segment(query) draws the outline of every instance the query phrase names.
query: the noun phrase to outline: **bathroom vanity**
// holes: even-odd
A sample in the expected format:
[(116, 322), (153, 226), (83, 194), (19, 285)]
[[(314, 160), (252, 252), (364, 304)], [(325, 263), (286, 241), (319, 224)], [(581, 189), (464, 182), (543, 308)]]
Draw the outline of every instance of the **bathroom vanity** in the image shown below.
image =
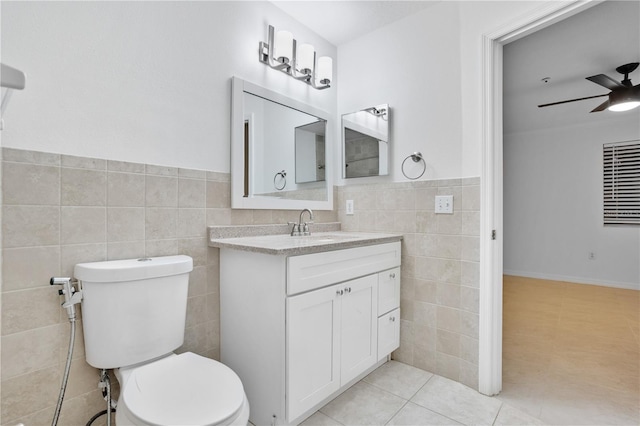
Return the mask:
[(210, 245), (220, 248), (221, 361), (231, 367), (241, 378), (251, 406), (250, 420), (255, 424), (268, 425), (298, 424), (351, 385), (387, 360), (391, 352), (399, 347), (400, 266), (401, 262), (400, 235), (330, 232), (297, 237), (286, 235), (232, 238), (210, 238)]

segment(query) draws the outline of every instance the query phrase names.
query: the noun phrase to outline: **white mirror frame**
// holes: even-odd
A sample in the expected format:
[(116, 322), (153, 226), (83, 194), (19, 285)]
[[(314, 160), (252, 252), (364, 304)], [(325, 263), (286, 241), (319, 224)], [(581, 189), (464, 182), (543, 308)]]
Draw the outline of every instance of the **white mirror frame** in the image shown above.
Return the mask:
[[(333, 141), (335, 132), (334, 127), (335, 120), (326, 112), (257, 85), (248, 82), (238, 77), (232, 77), (231, 129), (231, 208), (236, 209), (263, 209), (286, 210), (299, 210), (307, 208), (318, 210), (333, 210)], [(325, 137), (325, 180), (327, 192), (327, 201), (287, 199), (265, 196), (244, 197), (244, 92), (249, 93), (317, 117), (326, 121), (327, 125)]]

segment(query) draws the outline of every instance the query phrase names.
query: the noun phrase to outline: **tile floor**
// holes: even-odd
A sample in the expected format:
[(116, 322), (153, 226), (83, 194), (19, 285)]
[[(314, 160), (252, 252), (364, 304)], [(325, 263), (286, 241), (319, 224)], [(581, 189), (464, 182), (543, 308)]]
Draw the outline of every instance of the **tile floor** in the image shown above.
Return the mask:
[(304, 421), (300, 426), (331, 425), (462, 425), (536, 425), (543, 423), (524, 412), (496, 398), (487, 397), (457, 382), (395, 361), (390, 361), (373, 372)]
[(559, 425), (640, 425), (640, 291), (509, 276), (504, 276), (503, 334), (503, 388), (499, 399), (549, 424)]
[(386, 363), (303, 422), (302, 426), (323, 425), (522, 425), (640, 425), (640, 291), (504, 276), (503, 389), (498, 397), (487, 397), (459, 383), (395, 361)]

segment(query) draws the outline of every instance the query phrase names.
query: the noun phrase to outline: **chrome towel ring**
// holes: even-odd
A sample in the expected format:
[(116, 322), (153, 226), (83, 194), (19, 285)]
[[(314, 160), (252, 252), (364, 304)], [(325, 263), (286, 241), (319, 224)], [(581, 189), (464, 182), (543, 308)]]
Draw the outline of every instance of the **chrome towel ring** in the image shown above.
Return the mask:
[[(286, 172), (287, 171), (283, 170), (281, 171), (276, 173), (274, 177), (274, 185), (275, 189), (279, 190), (283, 190), (286, 186)], [(280, 179), (278, 179), (278, 176), (280, 176)]]
[[(402, 163), (401, 170), (403, 174), (406, 178), (411, 180), (415, 180), (421, 177), (425, 173), (426, 169), (426, 163), (421, 153), (419, 152), (415, 152), (405, 158)], [(411, 159), (415, 163), (422, 162), (422, 171), (417, 176), (413, 177), (408, 176), (405, 170), (405, 164), (408, 159)]]

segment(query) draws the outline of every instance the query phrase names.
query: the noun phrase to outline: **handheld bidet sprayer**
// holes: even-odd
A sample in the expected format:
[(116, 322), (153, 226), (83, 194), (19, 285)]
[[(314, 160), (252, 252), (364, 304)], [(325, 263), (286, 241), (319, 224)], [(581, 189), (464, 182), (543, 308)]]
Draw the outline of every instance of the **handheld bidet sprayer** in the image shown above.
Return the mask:
[(61, 306), (66, 309), (69, 321), (75, 321), (76, 317), (75, 304), (80, 303), (82, 299), (82, 291), (76, 291), (72, 284), (72, 279), (69, 277), (52, 277), (50, 280), (50, 285), (61, 285), (62, 289), (59, 290), (59, 294), (64, 296), (65, 301)]

